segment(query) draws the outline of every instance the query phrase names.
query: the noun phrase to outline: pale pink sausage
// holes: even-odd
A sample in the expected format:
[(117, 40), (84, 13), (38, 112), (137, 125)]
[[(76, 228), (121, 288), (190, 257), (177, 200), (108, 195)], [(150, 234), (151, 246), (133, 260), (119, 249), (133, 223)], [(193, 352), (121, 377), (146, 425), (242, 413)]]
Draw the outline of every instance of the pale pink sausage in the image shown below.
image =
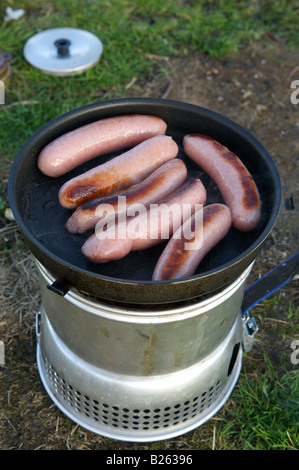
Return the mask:
[(216, 183), (222, 195), (225, 202), (231, 210), (233, 223), (234, 227), (241, 231), (248, 231), (253, 229), (258, 225), (261, 215), (261, 201), (259, 192), (253, 179), (248, 170), (237, 156), (212, 138), (204, 135), (195, 134), (185, 135), (183, 142), (184, 149), (187, 155), (203, 169)]
[(179, 159), (175, 158), (163, 164), (149, 176), (144, 180), (125, 190), (109, 196), (95, 199), (87, 202), (78, 207), (67, 221), (66, 226), (67, 230), (72, 233), (83, 233), (88, 230), (93, 229), (100, 220), (107, 223), (109, 218), (113, 222), (117, 221), (118, 217), (124, 212), (133, 204), (142, 204), (147, 207), (150, 203), (156, 203), (182, 185), (187, 176), (187, 170), (183, 161)]
[(82, 126), (66, 133), (48, 144), (40, 153), (38, 157), (38, 166), (41, 172), (52, 177), (58, 177), (68, 172), (83, 163), (98, 156), (134, 146), (153, 136), (165, 134), (167, 126), (165, 122), (158, 117), (149, 115), (127, 115), (104, 119)]
[(164, 241), (169, 239), (174, 231), (180, 226), (185, 217), (190, 216), (196, 209), (199, 205), (203, 205), (206, 200), (206, 191), (202, 183), (199, 179), (195, 178), (187, 182), (167, 197), (157, 204), (150, 205), (149, 209), (120, 223), (118, 223), (110, 227), (105, 231), (97, 232), (87, 239), (82, 248), (82, 253), (91, 261), (95, 263), (104, 263), (115, 260), (121, 259), (131, 251), (147, 249)]
[(231, 227), (232, 221), (230, 209), (226, 205), (220, 204), (211, 204), (197, 211), (175, 232), (163, 251), (156, 265), (152, 278), (153, 281), (171, 280), (188, 277), (193, 275), (201, 261), (209, 251), (213, 249), (219, 241), (225, 237)]
[(148, 139), (122, 154), (82, 174), (67, 181), (61, 188), (58, 195), (60, 204), (66, 208), (72, 209), (89, 200), (115, 193), (131, 186), (141, 181), (148, 176), (155, 170), (164, 163), (176, 157), (178, 152), (178, 147), (174, 140), (169, 136), (164, 135), (152, 137)]

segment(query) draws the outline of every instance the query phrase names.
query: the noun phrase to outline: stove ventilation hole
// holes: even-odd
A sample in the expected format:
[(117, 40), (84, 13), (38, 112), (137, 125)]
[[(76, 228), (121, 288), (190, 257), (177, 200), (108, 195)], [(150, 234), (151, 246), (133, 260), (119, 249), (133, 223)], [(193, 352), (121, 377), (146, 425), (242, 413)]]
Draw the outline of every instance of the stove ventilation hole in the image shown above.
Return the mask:
[(229, 375), (231, 374), (238, 356), (240, 348), (240, 343), (236, 343), (238, 344), (235, 344), (233, 349), (232, 354), (229, 365), (228, 369), (227, 376), (231, 376)]
[(210, 388), (187, 400), (166, 406), (151, 409), (147, 408), (131, 408), (117, 404), (113, 404), (91, 397), (76, 389), (76, 387), (68, 383), (56, 372), (51, 364), (46, 359), (45, 364), (47, 375), (55, 394), (60, 396), (68, 408), (72, 409), (91, 420), (106, 425), (110, 427), (134, 430), (149, 430), (165, 428), (170, 426), (174, 426), (194, 418), (202, 413), (210, 407), (216, 399), (219, 393), (221, 386), (221, 381), (219, 380)]

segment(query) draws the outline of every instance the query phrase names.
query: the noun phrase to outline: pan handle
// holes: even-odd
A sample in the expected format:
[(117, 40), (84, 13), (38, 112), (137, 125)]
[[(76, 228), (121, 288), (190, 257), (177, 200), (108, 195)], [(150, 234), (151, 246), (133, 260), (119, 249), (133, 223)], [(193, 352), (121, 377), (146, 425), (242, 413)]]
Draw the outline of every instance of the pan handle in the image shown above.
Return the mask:
[(282, 262), (251, 285), (245, 290), (242, 306), (241, 308), (243, 318), (249, 310), (289, 282), (295, 279), (299, 273), (299, 251)]
[(258, 331), (258, 327), (255, 318), (249, 316), (249, 310), (292, 280), (298, 278), (299, 268), (299, 252), (297, 252), (264, 275), (245, 290), (243, 301), (241, 308), (243, 323), (243, 348), (247, 353), (251, 350), (254, 340), (255, 335)]

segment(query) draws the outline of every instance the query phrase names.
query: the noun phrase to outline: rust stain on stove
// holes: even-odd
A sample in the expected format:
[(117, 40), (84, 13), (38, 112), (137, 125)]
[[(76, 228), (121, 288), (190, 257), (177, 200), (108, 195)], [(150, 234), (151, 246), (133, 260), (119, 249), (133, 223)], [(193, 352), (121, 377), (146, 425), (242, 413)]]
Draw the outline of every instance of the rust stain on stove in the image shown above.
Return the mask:
[(229, 318), (225, 317), (220, 324), (219, 327), (221, 327), (225, 324), (224, 323), (228, 321), (228, 319)]
[[(144, 350), (143, 355), (141, 361), (141, 365), (143, 369), (143, 375), (145, 376), (151, 376), (155, 368), (155, 352), (157, 340), (157, 334), (156, 329), (157, 328), (153, 327), (149, 335), (148, 339), (147, 348)], [(143, 336), (147, 337), (147, 334)]]
[(174, 362), (173, 364), (175, 368), (176, 368), (180, 367), (182, 362), (184, 358), (184, 352), (182, 351), (177, 351), (174, 355)]
[(110, 334), (106, 327), (101, 327), (100, 330), (103, 335), (108, 338), (110, 337)]

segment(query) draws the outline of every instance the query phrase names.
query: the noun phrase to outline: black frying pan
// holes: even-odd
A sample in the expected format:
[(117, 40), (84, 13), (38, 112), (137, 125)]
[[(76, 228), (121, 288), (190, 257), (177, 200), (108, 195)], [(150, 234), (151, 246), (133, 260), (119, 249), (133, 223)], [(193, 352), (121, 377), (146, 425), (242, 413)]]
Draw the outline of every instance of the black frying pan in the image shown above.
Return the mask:
[[(9, 180), (9, 193), (10, 205), (24, 238), (33, 254), (51, 273), (57, 280), (52, 288), (63, 294), (71, 287), (104, 300), (129, 304), (165, 304), (190, 300), (220, 289), (234, 280), (253, 262), (277, 219), (281, 202), (281, 187), (277, 169), (270, 156), (260, 143), (245, 129), (225, 117), (204, 108), (171, 100), (134, 98), (106, 101), (85, 106), (62, 115), (43, 126), (24, 144), (13, 163)], [(89, 233), (78, 235), (68, 233), (64, 226), (72, 211), (61, 208), (57, 198), (58, 190), (66, 180), (120, 153), (116, 153), (95, 159), (58, 178), (45, 177), (37, 168), (37, 158), (42, 148), (54, 139), (68, 131), (98, 119), (125, 114), (150, 114), (159, 116), (168, 123), (167, 134), (171, 135), (180, 147), (178, 158), (184, 159), (190, 174), (197, 174), (206, 186), (208, 195), (207, 203), (222, 202), (221, 194), (212, 180), (185, 155), (182, 149), (182, 140), (185, 134), (194, 132), (206, 134), (219, 141), (239, 156), (251, 173), (260, 191), (262, 202), (262, 216), (258, 227), (251, 232), (243, 233), (232, 228), (227, 236), (203, 260), (194, 276), (170, 282), (166, 281), (152, 282), (151, 277), (156, 263), (165, 243), (144, 251), (132, 252), (122, 260), (99, 265), (89, 262), (81, 253), (81, 247)]]

